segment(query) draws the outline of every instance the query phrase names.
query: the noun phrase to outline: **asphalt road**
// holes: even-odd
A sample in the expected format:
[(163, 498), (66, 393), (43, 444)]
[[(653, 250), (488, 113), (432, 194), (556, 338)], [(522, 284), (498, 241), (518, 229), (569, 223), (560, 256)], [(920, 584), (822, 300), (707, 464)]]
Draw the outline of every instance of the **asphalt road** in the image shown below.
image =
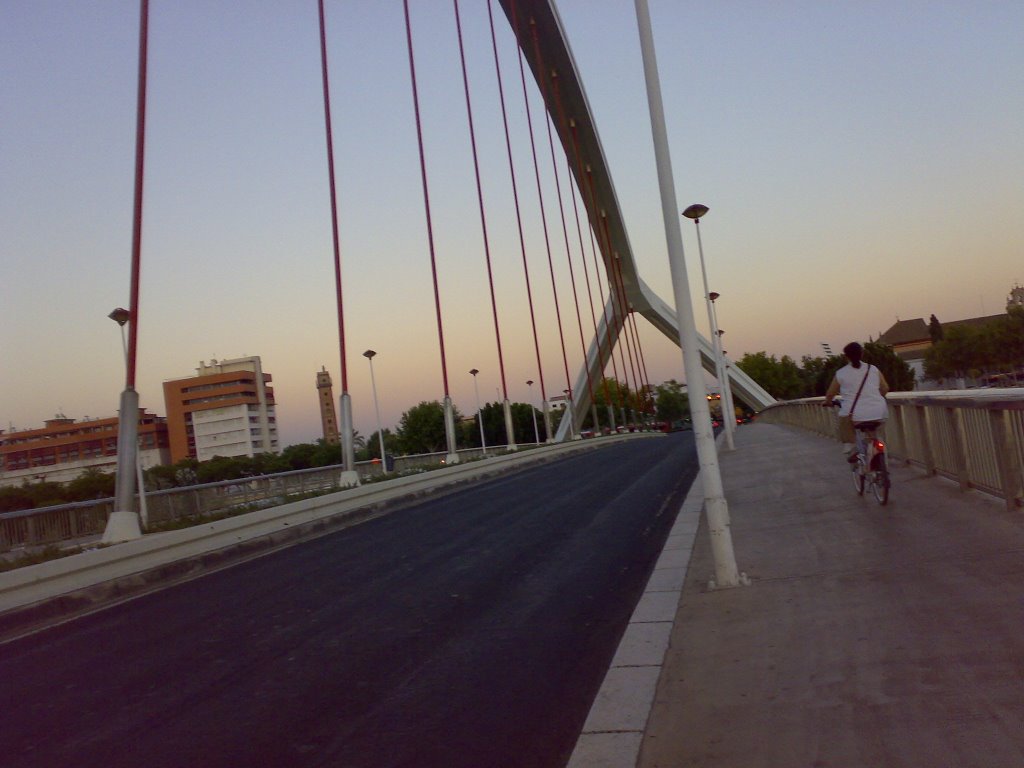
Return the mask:
[(0, 647), (0, 760), (6, 766), (175, 766), (335, 766), (341, 768), (498, 768), (563, 766), (697, 468), (692, 432), (607, 446), (405, 507), (378, 519), (148, 595)]

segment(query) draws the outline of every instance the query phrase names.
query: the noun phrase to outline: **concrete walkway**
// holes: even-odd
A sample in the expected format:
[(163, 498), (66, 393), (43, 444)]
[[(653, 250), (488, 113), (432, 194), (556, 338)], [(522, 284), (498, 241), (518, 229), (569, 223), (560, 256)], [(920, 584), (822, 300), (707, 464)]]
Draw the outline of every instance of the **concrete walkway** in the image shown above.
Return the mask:
[(855, 494), (838, 443), (787, 427), (756, 423), (737, 430), (737, 451), (722, 454), (722, 469), (739, 568), (751, 577), (752, 586), (708, 592), (707, 582), (714, 570), (705, 525), (698, 529), (637, 759), (590, 759), (590, 766), (778, 768), (875, 766), (1008, 768), (1024, 765), (1024, 516), (1006, 513), (1003, 503), (974, 492), (962, 494), (954, 484), (910, 468), (895, 467), (891, 499), (886, 508)]

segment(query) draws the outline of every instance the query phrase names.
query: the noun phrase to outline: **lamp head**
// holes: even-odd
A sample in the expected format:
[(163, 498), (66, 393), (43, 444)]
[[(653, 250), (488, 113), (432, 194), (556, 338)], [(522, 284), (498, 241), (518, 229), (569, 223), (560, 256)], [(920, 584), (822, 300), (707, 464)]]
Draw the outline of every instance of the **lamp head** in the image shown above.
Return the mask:
[(720, 296), (720, 294), (713, 291), (709, 293), (709, 299), (713, 302), (715, 302)]
[(370, 349), (368, 349), (363, 353), (363, 357), (364, 356), (371, 360), (377, 354), (374, 350)]
[(131, 316), (130, 310), (118, 307), (109, 313), (108, 317), (116, 322), (119, 326), (123, 326), (127, 323)]
[(687, 207), (682, 213), (683, 216), (694, 220), (698, 220), (706, 214), (710, 210), (707, 206), (699, 203), (695, 203)]
[(479, 370), (474, 368), (469, 371), (469, 373), (475, 377), (479, 372)]
[(533, 382), (534, 384), (533, 380), (527, 380), (526, 384), (529, 386), (532, 386)]

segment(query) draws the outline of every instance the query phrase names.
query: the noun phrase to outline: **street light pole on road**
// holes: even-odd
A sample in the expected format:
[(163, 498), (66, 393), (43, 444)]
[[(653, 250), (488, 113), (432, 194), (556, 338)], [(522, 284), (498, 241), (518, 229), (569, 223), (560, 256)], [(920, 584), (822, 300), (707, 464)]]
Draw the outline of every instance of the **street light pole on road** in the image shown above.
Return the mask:
[(724, 493), (707, 400), (682, 241), (669, 148), (649, 11), (646, 0), (635, 0), (635, 4), (648, 97), (665, 232), (667, 242), (684, 368), (687, 384), (704, 496), (704, 505), (715, 569), (714, 587), (733, 587), (748, 583), (746, 576), (738, 571), (731, 535), (728, 506)]
[(369, 349), (362, 354), (368, 359), (371, 378), (371, 382), (378, 433), (380, 453), (380, 457), (382, 468), (382, 475), (388, 472), (381, 422), (372, 360), (376, 353), (373, 349)]
[(481, 442), (482, 454), (486, 457), (486, 445), (482, 420), (482, 412), (480, 408), (479, 389), (478, 391), (477, 375), (480, 370), (473, 368), (469, 372), (473, 377), (476, 400), (477, 413)]
[(726, 446), (729, 451), (734, 449), (733, 433), (735, 425), (734, 414), (730, 419), (724, 411), (729, 399), (725, 393), (728, 384), (726, 380), (721, 351), (720, 336), (718, 332), (714, 303), (720, 294), (708, 291), (708, 283), (700, 230), (700, 219), (709, 211), (708, 207), (702, 204), (696, 203), (689, 206), (683, 211), (682, 215), (694, 221), (697, 233), (699, 256), (703, 281), (704, 293), (707, 310), (715, 364), (715, 374), (721, 389), (721, 404)]
[(539, 433), (538, 424), (536, 416), (536, 409), (533, 405), (532, 400), (532, 387), (533, 381), (529, 379), (526, 383), (530, 390), (530, 404), (535, 434), (535, 444), (539, 445)]

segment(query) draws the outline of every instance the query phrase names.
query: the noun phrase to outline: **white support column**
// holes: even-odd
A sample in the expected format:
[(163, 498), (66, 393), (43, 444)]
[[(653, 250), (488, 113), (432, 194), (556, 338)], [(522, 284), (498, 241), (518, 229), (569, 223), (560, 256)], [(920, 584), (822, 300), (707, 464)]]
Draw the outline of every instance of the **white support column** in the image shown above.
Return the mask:
[(515, 441), (514, 425), (512, 415), (510, 401), (506, 398), (503, 403), (505, 424), (507, 437), (507, 442), (506, 449), (509, 451), (517, 451), (517, 445)]
[(340, 396), (341, 426), (342, 454), (343, 468), (340, 479), (340, 486), (345, 487), (354, 487), (360, 485), (358, 473), (355, 469), (354, 450), (353, 421), (352, 417), (351, 400), (349, 393), (345, 392)]
[(134, 502), (137, 467), (139, 397), (135, 388), (127, 387), (121, 394), (120, 402), (117, 447), (118, 459), (115, 480), (115, 495), (114, 510), (108, 520), (102, 539), (102, 543), (109, 544), (140, 538), (142, 534), (138, 515), (134, 509)]
[(446, 464), (450, 465), (459, 464), (459, 459), (456, 446), (453, 405), (450, 396), (444, 397), (444, 412), (447, 446)]

